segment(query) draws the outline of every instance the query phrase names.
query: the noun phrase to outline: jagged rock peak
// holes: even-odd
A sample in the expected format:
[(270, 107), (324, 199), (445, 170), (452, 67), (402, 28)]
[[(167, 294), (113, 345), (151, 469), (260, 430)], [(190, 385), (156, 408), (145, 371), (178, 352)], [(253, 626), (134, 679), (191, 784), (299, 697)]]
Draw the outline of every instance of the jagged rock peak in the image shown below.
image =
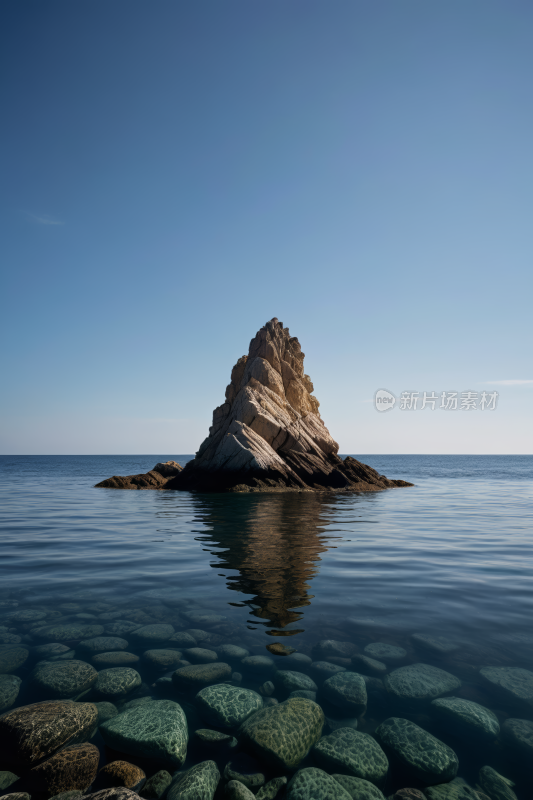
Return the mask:
[[(349, 488), (355, 482), (361, 483), (361, 476), (348, 475), (343, 461), (337, 455), (339, 448), (321, 419), (318, 400), (314, 397), (312, 380), (304, 372), (304, 355), (299, 342), (276, 317), (260, 329), (250, 343), (248, 355), (239, 358), (232, 371), (225, 402), (214, 410), (209, 434), (192, 460), (179, 475), (169, 481), (166, 488), (262, 490), (268, 489)], [(368, 467), (364, 482), (375, 489), (395, 485)], [(372, 472), (376, 480), (369, 480)]]
[(146, 475), (124, 477), (116, 476), (97, 485), (103, 488), (143, 488), (212, 491), (296, 491), (320, 489), (375, 491), (395, 486), (410, 486), (407, 482), (390, 480), (349, 456), (343, 461), (338, 455), (339, 448), (321, 419), (318, 400), (313, 395), (313, 385), (303, 366), (304, 356), (299, 343), (276, 317), (260, 329), (250, 343), (248, 354), (239, 358), (232, 370), (230, 384), (226, 387), (225, 402), (214, 410), (212, 424), (194, 459), (188, 462), (183, 470), (175, 463), (159, 464)]

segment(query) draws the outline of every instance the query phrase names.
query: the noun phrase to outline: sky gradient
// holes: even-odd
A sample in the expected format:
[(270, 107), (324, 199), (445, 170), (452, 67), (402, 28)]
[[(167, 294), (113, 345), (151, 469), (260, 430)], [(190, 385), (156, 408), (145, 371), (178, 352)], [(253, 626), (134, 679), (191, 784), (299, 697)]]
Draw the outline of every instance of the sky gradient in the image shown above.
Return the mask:
[[(207, 434), (213, 408), (222, 402), (232, 367), (260, 326), (275, 315), (300, 339), (325, 423), (345, 453), (533, 453), (533, 372), (531, 350), (533, 155), (533, 7), (530, 2), (387, 0), (381, 2), (306, 0), (155, 0), (3, 0), (0, 11), (1, 102), (2, 106), (1, 259), (0, 452), (6, 454), (193, 453)], [(500, 391), (498, 410), (472, 413), (432, 411), (376, 413), (371, 399), (380, 387), (392, 391)]]

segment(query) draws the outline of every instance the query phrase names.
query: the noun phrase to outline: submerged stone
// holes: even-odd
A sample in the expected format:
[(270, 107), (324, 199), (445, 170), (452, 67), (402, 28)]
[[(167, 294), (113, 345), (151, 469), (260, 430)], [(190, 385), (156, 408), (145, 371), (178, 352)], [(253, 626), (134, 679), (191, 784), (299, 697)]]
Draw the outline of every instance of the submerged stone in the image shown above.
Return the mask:
[(66, 645), (59, 643), (49, 643), (33, 647), (32, 651), (33, 655), (37, 657), (38, 660), (43, 660), (55, 655), (60, 655), (68, 652), (70, 648)]
[(68, 703), (51, 701), (33, 704), (12, 710), (0, 717), (0, 747), (2, 758), (15, 766), (30, 768), (52, 755), (58, 750), (71, 744), (82, 742), (89, 737), (97, 722), (98, 710), (93, 703)]
[(211, 724), (218, 727), (235, 727), (241, 724), (249, 717), (263, 707), (263, 701), (261, 696), (252, 690), (239, 688), (226, 684), (218, 684), (202, 689), (196, 696), (196, 703), (201, 716)]
[(238, 781), (255, 793), (265, 782), (265, 777), (261, 769), (261, 765), (256, 759), (252, 758), (244, 753), (239, 753), (227, 764), (224, 770), (224, 779), (230, 781)]
[(496, 715), (489, 709), (475, 702), (455, 697), (450, 697), (433, 700), (430, 707), (433, 714), (449, 724), (454, 734), (468, 737), (472, 737), (484, 740), (492, 739), (499, 734), (500, 728)]
[(0, 712), (12, 706), (18, 696), (21, 683), (22, 683), (21, 678), (13, 675), (5, 674), (0, 674)]
[(512, 788), (513, 782), (504, 777), (490, 766), (485, 766), (480, 769), (478, 780), (481, 787), (489, 796), (493, 800), (517, 800), (517, 797)]
[(94, 691), (100, 695), (107, 698), (119, 698), (128, 694), (141, 685), (142, 681), (140, 674), (134, 669), (126, 667), (117, 667), (115, 668), (105, 669), (99, 672), (94, 687)]
[(188, 740), (188, 730), (186, 717), (180, 705), (172, 700), (159, 700), (143, 704), (130, 709), (109, 720), (100, 726), (99, 730), (106, 744), (120, 752), (136, 756), (142, 756), (169, 761), (180, 767), (185, 760)]
[(98, 674), (94, 667), (83, 661), (73, 659), (63, 662), (40, 662), (34, 669), (29, 678), (30, 684), (44, 695), (51, 698), (70, 698), (90, 688), (97, 680)]
[(128, 644), (127, 640), (116, 636), (100, 636), (91, 638), (92, 639), (82, 640), (78, 645), (78, 649), (86, 654), (94, 655), (99, 653), (124, 650), (127, 648)]
[(387, 665), (378, 660), (365, 655), (356, 654), (352, 658), (351, 662), (354, 668), (360, 673), (367, 675), (374, 675), (381, 676), (387, 672)]
[(457, 756), (450, 747), (411, 721), (399, 718), (391, 717), (383, 722), (376, 730), (376, 736), (386, 751), (392, 755), (407, 771), (420, 780), (430, 785), (449, 781), (456, 776), (459, 764)]
[(401, 701), (414, 702), (419, 702), (432, 700), (442, 695), (453, 691), (461, 686), (461, 681), (453, 675), (437, 667), (421, 663), (416, 663), (396, 669), (382, 679), (388, 692)]
[(364, 653), (371, 658), (380, 660), (387, 663), (400, 661), (406, 658), (407, 654), (406, 649), (381, 642), (376, 642), (368, 645), (364, 648)]
[(255, 800), (255, 796), (251, 790), (238, 780), (231, 780), (225, 785), (224, 796), (227, 800)]
[(149, 778), (139, 793), (141, 797), (146, 798), (146, 800), (158, 800), (164, 793), (172, 781), (172, 776), (165, 770), (159, 770), (156, 774)]
[(185, 650), (184, 653), (186, 659), (194, 664), (205, 664), (212, 663), (218, 660), (218, 656), (216, 652), (205, 648), (193, 647)]
[(58, 623), (41, 627), (32, 631), (32, 637), (38, 640), (48, 642), (73, 642), (100, 636), (104, 633), (104, 629), (102, 625), (94, 624), (81, 624), (77, 623), (71, 624), (62, 624)]
[(6, 674), (14, 672), (25, 663), (28, 658), (29, 654), (28, 648), (23, 646), (11, 645), (6, 645), (4, 646), (0, 646), (0, 674)]
[(137, 792), (144, 784), (146, 780), (145, 772), (141, 768), (126, 761), (118, 760), (107, 764), (101, 768), (94, 786), (95, 790), (114, 787), (124, 787)]
[(329, 735), (322, 738), (313, 748), (313, 755), (319, 766), (330, 772), (341, 771), (346, 774), (380, 785), (384, 782), (389, 766), (387, 757), (375, 739), (369, 735), (350, 728), (339, 728)]
[(19, 776), (9, 771), (0, 771), (0, 791), (6, 789), (18, 780), (19, 780)]
[(93, 781), (97, 773), (100, 754), (98, 748), (91, 744), (86, 743), (69, 746), (33, 768), (25, 776), (25, 782), (31, 792), (42, 792), (49, 796), (68, 791), (86, 789)]
[(192, 665), (180, 668), (173, 673), (172, 679), (175, 686), (182, 691), (197, 691), (205, 687), (231, 678), (232, 672), (230, 665), (220, 662), (216, 662), (212, 664)]
[(266, 656), (260, 656), (257, 655), (253, 656), (248, 656), (242, 659), (241, 663), (246, 669), (257, 673), (272, 674), (276, 669), (275, 662), (270, 658)]
[(227, 661), (232, 661), (241, 660), (249, 655), (249, 651), (242, 647), (231, 644), (222, 644), (217, 649), (218, 655), (223, 659)]
[[(427, 787), (424, 789), (425, 797), (429, 800), (483, 800), (480, 793), (471, 787), (461, 778), (454, 778), (451, 782)], [(410, 800), (408, 797), (406, 800)]]
[(102, 701), (94, 703), (98, 711), (98, 715), (97, 724), (98, 726), (102, 724), (108, 720), (113, 718), (119, 713), (117, 708), (113, 703), (106, 701)]
[(124, 651), (117, 651), (113, 652), (108, 652), (100, 653), (92, 657), (91, 662), (96, 668), (103, 669), (117, 667), (123, 667), (132, 666), (138, 663), (140, 659), (137, 655)]
[(299, 764), (309, 749), (320, 737), (324, 721), (324, 715), (319, 705), (309, 700), (297, 698), (292, 698), (276, 705), (259, 710), (244, 722), (240, 729), (241, 742), (259, 757), (281, 769), (293, 769)]
[(367, 780), (357, 777), (339, 774), (333, 774), (332, 776), (348, 793), (353, 800), (385, 800), (384, 795), (377, 786)]
[(309, 767), (298, 771), (292, 778), (288, 785), (287, 792), (287, 800), (351, 800), (350, 794), (331, 776), (321, 769), (313, 767)]
[(226, 747), (235, 748), (238, 744), (237, 739), (228, 733), (224, 733), (210, 729), (197, 729), (194, 733), (195, 738), (206, 747), (218, 749)]
[(105, 633), (110, 636), (122, 637), (131, 633), (135, 630), (142, 626), (138, 623), (126, 620), (116, 620), (116, 621), (107, 623), (104, 627)]
[(346, 667), (325, 661), (319, 661), (315, 662), (312, 662), (309, 668), (313, 675), (320, 684), (337, 673), (346, 671)]
[(362, 676), (355, 673), (346, 671), (338, 673), (327, 679), (322, 686), (322, 690), (326, 698), (334, 705), (342, 709), (348, 714), (360, 715), (365, 711), (367, 703), (367, 694), (365, 681)]
[(145, 664), (150, 667), (160, 670), (165, 670), (176, 669), (181, 659), (181, 654), (179, 650), (165, 649), (153, 649), (144, 652), (142, 657)]
[(317, 691), (317, 686), (311, 678), (303, 673), (290, 670), (278, 670), (274, 677), (274, 683), (276, 687), (286, 692), (292, 692), (298, 690)]
[(180, 648), (186, 648), (195, 647), (197, 643), (196, 639), (189, 633), (182, 631), (178, 631), (173, 634), (166, 642), (167, 646), (170, 646)]
[(505, 742), (523, 755), (533, 759), (533, 721), (520, 719), (515, 719), (509, 718), (502, 724), (502, 733)]
[(533, 672), (522, 668), (512, 667), (485, 667), (480, 670), (480, 674), (487, 684), (491, 686), (497, 693), (516, 703), (525, 703), (529, 708), (533, 707)]
[(282, 776), (273, 779), (264, 784), (257, 793), (256, 800), (276, 800), (288, 783), (286, 776)]
[(313, 648), (313, 655), (318, 662), (329, 657), (336, 657), (351, 658), (357, 651), (357, 646), (351, 642), (341, 641), (330, 639), (326, 639), (318, 642)]
[(162, 642), (167, 642), (174, 633), (173, 625), (161, 623), (159, 624), (150, 624), (142, 626), (131, 632), (130, 636), (130, 640), (141, 645), (149, 645)]
[(212, 800), (220, 780), (220, 773), (216, 764), (214, 761), (208, 760), (200, 763), (183, 773), (178, 773), (174, 779), (168, 791), (167, 800)]

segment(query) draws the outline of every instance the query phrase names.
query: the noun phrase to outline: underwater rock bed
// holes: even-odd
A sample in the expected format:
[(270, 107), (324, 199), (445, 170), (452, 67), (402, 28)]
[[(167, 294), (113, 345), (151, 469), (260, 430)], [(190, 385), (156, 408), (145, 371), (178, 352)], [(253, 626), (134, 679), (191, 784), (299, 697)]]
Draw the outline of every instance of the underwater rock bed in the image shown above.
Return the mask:
[(299, 650), (276, 642), (267, 648), (242, 624), (232, 623), (216, 609), (202, 607), (175, 593), (155, 591), (122, 599), (79, 593), (35, 600), (21, 591), (1, 598), (0, 611), (0, 797), (11, 800), (44, 800), (61, 795), (61, 800), (90, 796), (99, 800), (211, 800), (215, 798), (273, 800), (343, 800), (529, 800), (533, 794), (530, 766), (533, 753), (533, 672), (507, 649), (448, 639), (434, 632), (384, 630), (364, 619), (329, 620), (296, 641)]

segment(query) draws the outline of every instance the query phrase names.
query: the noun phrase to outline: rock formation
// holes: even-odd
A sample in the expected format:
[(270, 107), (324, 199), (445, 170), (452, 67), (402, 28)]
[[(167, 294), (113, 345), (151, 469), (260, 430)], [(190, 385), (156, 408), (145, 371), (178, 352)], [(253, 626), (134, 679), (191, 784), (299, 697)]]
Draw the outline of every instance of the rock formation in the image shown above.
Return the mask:
[[(96, 485), (103, 488), (196, 490), (205, 491), (294, 491), (327, 489), (361, 491), (377, 491), (387, 488), (413, 485), (401, 480), (390, 480), (373, 469), (350, 457), (343, 460), (338, 456), (338, 446), (323, 423), (319, 411), (319, 402), (313, 395), (313, 385), (303, 366), (304, 356), (297, 338), (290, 336), (288, 329), (275, 318), (260, 329), (250, 344), (248, 356), (242, 356), (233, 368), (224, 403), (213, 411), (213, 423), (195, 458), (182, 469), (174, 462), (159, 464), (145, 475), (123, 477), (115, 476)], [(173, 476), (161, 472), (161, 468), (171, 464), (177, 468)]]
[(226, 401), (213, 412), (213, 423), (195, 458), (176, 476), (166, 483), (166, 489), (255, 491), (323, 489), (374, 491), (396, 486), (409, 486), (406, 482), (389, 480), (371, 468), (350, 457), (343, 460), (337, 455), (339, 447), (321, 420), (318, 401), (313, 395), (313, 385), (309, 376), (304, 373), (304, 356), (297, 338), (290, 336), (288, 329), (275, 318), (260, 329), (250, 344), (249, 353), (238, 360), (231, 373), (231, 381), (226, 390)]
[(165, 487), (169, 479), (179, 473), (183, 469), (176, 461), (169, 461), (156, 464), (154, 468), (147, 473), (128, 476), (114, 476), (97, 484), (96, 488), (128, 489), (132, 490), (151, 489), (161, 489)]

